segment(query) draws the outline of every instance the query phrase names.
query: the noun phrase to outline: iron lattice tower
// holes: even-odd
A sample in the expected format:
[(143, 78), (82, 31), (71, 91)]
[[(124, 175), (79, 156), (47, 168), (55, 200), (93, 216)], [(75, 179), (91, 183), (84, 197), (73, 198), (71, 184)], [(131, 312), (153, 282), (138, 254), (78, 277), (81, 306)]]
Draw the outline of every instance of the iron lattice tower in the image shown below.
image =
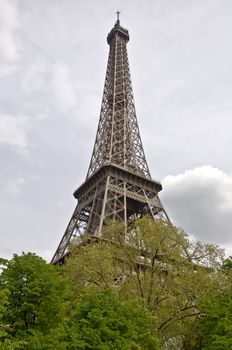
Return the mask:
[(115, 25), (108, 35), (107, 40), (110, 47), (99, 122), (93, 151), (85, 182), (73, 193), (78, 202), (70, 221), (52, 260), (52, 263), (62, 262), (66, 254), (69, 243), (72, 238), (86, 233), (100, 237), (103, 227), (111, 220), (124, 221), (126, 234), (129, 221), (134, 215), (139, 216), (147, 213), (154, 217), (170, 221), (158, 196), (158, 192), (162, 189), (160, 182), (152, 180), (145, 156), (138, 126), (133, 96), (127, 52), (127, 43), (129, 39), (129, 32), (121, 26), (118, 18)]

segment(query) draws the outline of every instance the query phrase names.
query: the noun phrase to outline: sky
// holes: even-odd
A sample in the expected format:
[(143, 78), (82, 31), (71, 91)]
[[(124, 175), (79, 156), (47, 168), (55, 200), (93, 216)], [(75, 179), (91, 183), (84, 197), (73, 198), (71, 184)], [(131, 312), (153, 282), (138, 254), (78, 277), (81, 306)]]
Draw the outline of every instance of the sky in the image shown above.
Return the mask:
[(90, 160), (99, 117), (108, 54), (107, 35), (116, 21), (115, 11), (120, 10), (121, 25), (129, 30), (128, 52), (137, 116), (146, 157), (153, 178), (162, 182), (163, 188), (160, 197), (173, 223), (198, 240), (219, 245), (226, 249), (226, 255), (232, 254), (232, 165), (231, 160), (232, 138), (232, 0), (125, 0), (121, 1), (61, 0), (0, 0), (0, 257), (9, 258), (15, 253), (34, 252), (49, 261), (52, 257), (71, 217), (76, 203), (72, 193), (84, 181)]

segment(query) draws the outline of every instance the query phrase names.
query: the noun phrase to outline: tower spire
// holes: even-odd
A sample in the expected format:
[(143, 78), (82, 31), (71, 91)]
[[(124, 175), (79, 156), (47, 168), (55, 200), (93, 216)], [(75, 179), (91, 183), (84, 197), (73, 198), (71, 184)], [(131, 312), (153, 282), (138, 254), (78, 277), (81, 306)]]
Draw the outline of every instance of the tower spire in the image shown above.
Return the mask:
[(119, 15), (120, 17), (121, 12), (119, 11), (116, 12), (117, 18), (117, 22), (115, 23), (120, 24)]
[(116, 23), (116, 24), (107, 36), (107, 41), (110, 47), (104, 88), (99, 123), (93, 151), (87, 175), (87, 178), (99, 168), (105, 164), (112, 163), (125, 169), (146, 177), (151, 178), (144, 152), (141, 139), (136, 115), (128, 60), (127, 49), (126, 45), (129, 40), (129, 33), (126, 29)]
[(78, 202), (70, 221), (52, 260), (53, 263), (62, 262), (67, 253), (70, 240), (74, 237), (83, 235), (87, 233), (100, 238), (103, 227), (113, 220), (124, 222), (126, 237), (128, 230), (128, 225), (133, 217), (148, 214), (153, 218), (169, 220), (157, 193), (163, 188), (158, 181), (152, 180), (146, 160), (139, 131), (134, 102), (127, 51), (127, 43), (129, 39), (128, 30), (122, 27), (119, 22), (119, 11), (117, 11), (117, 22), (108, 35), (109, 53), (99, 122), (91, 159), (85, 182), (73, 193)]

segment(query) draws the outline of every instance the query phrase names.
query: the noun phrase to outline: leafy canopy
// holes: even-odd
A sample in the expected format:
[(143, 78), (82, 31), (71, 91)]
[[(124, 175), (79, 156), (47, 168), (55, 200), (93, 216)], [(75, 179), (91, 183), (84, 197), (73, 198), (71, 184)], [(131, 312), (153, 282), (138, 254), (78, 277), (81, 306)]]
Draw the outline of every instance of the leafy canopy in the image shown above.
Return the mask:
[(0, 308), (2, 336), (2, 342), (6, 339), (19, 339), (23, 342), (25, 337), (29, 337), (38, 332), (45, 335), (61, 321), (63, 317), (64, 311), (63, 295), (65, 289), (65, 285), (62, 279), (58, 274), (55, 267), (46, 263), (43, 259), (31, 253), (26, 254), (24, 253), (20, 256), (15, 254), (11, 260), (6, 263), (0, 276), (0, 282), (1, 294), (5, 296), (5, 300), (4, 305)]
[(119, 350), (153, 350), (160, 349), (157, 335), (154, 328), (154, 321), (149, 311), (145, 309), (143, 305), (137, 301), (121, 301), (117, 295), (110, 290), (106, 290), (103, 292), (89, 292), (81, 296), (77, 304), (74, 314), (68, 324), (67, 332), (69, 336), (67, 340), (69, 344), (68, 349)]
[(114, 289), (124, 300), (135, 300), (141, 297), (146, 308), (152, 312), (155, 317), (156, 325), (164, 344), (174, 343), (173, 349), (181, 347), (176, 342), (177, 337), (180, 343), (190, 341), (197, 320), (202, 315), (198, 307), (201, 298), (218, 290), (222, 279), (222, 274), (220, 270), (223, 255), (222, 250), (213, 245), (190, 241), (184, 232), (163, 221), (153, 220), (147, 216), (134, 221), (126, 238), (124, 224), (112, 223), (103, 231), (101, 240), (93, 240), (91, 245), (87, 244), (73, 246), (65, 267), (65, 277), (71, 281), (76, 296), (90, 291), (100, 292), (106, 287)]

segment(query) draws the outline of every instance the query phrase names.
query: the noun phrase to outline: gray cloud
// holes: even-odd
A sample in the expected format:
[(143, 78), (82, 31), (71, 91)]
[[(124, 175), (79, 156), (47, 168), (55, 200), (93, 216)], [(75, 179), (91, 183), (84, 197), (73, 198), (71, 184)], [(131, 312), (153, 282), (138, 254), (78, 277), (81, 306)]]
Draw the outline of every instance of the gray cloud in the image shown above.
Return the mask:
[(18, 22), (17, 11), (16, 7), (13, 1), (5, 0), (0, 1), (0, 75), (3, 75), (7, 74), (12, 73), (15, 67), (15, 63), (19, 57), (18, 47), (16, 41), (16, 30), (19, 24)]
[(232, 73), (231, 69), (232, 53), (232, 2), (228, 0), (185, 1), (181, 0), (117, 1), (117, 3), (103, 0), (94, 5), (92, 1), (59, 0), (55, 2), (26, 0), (21, 2), (2, 0), (0, 6), (0, 155), (1, 162), (0, 179), (0, 256), (8, 257), (15, 252), (34, 251), (46, 258), (50, 258), (61, 238), (76, 204), (71, 193), (84, 181), (89, 163), (98, 122), (108, 51), (106, 36), (114, 24), (116, 9), (121, 10), (121, 24), (129, 29), (131, 39), (128, 44), (128, 50), (137, 114), (145, 151), (152, 175), (163, 183), (162, 197), (173, 221), (200, 239), (222, 244), (230, 249), (230, 227), (231, 207), (230, 184), (232, 139), (231, 135), (232, 121)]
[(0, 112), (0, 144), (4, 144), (12, 146), (16, 148), (19, 152), (23, 153), (27, 152), (28, 148), (28, 144), (27, 135), (29, 127), (29, 121), (27, 116), (19, 115), (10, 115), (3, 113)]
[(0, 185), (1, 193), (4, 193), (11, 196), (17, 196), (22, 192), (24, 184), (25, 184), (25, 179), (21, 177), (22, 178), (14, 178), (6, 180), (7, 179), (0, 179)]
[(74, 90), (72, 83), (69, 69), (65, 63), (61, 61), (57, 61), (53, 66), (53, 74), (52, 79), (53, 95), (54, 101), (56, 105), (58, 110), (62, 112), (66, 112), (68, 111), (76, 105), (76, 98)]
[(58, 61), (52, 63), (44, 57), (40, 57), (40, 59), (38, 59), (29, 66), (25, 75), (22, 81), (22, 90), (26, 95), (31, 96), (35, 94), (41, 95), (46, 94), (47, 98), (49, 95), (50, 108), (55, 107), (58, 112), (61, 113), (67, 114), (70, 110), (76, 106), (76, 102), (77, 98), (74, 89), (74, 85), (71, 78), (69, 67), (62, 61)]
[(168, 175), (163, 181), (164, 190), (162, 197), (175, 224), (180, 226), (185, 229), (187, 233), (192, 235), (196, 238), (204, 241), (224, 245), (232, 244), (232, 176), (224, 173), (224, 172), (211, 166), (202, 166), (184, 172), (175, 176)]

